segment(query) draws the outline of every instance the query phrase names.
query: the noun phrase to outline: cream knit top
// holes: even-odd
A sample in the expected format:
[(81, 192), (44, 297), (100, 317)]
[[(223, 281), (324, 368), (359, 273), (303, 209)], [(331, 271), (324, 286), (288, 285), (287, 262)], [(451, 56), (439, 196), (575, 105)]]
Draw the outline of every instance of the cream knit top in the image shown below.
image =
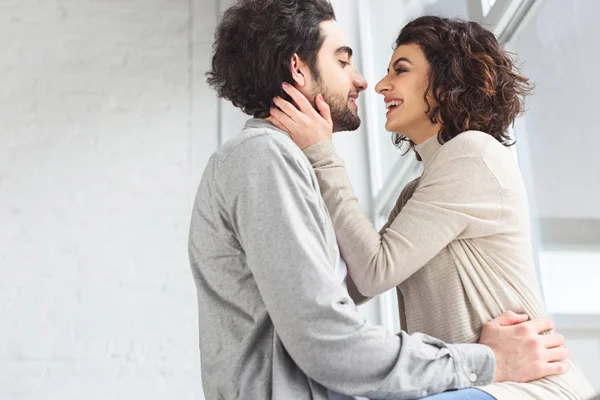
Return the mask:
[[(332, 218), (341, 253), (360, 292), (366, 296), (375, 296), (397, 286), (401, 327), (409, 333), (423, 332), (449, 343), (472, 343), (478, 341), (484, 323), (508, 310), (527, 313), (532, 319), (546, 315), (536, 277), (532, 253), (528, 207), (525, 188), (518, 165), (510, 150), (488, 134), (468, 130), (442, 146), (435, 136), (415, 147), (424, 164), (422, 177), (406, 185), (387, 223), (379, 233), (361, 211), (343, 163), (330, 140), (308, 147), (304, 152), (312, 164), (320, 185), (321, 192)], [(497, 383), (481, 388), (498, 399), (587, 399), (593, 395), (593, 390), (575, 363), (565, 375), (545, 378), (531, 383)]]

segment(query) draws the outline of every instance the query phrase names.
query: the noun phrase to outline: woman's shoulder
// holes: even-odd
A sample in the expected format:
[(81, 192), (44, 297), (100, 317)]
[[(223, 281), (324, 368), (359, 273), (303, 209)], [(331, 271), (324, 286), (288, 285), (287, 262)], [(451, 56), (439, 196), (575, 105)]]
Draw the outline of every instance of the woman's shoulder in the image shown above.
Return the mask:
[(447, 142), (442, 146), (442, 150), (449, 155), (451, 153), (460, 156), (468, 157), (469, 156), (481, 156), (489, 146), (496, 147), (495, 143), (503, 147), (501, 143), (497, 141), (494, 137), (484, 132), (478, 131), (466, 131), (459, 134)]
[(496, 181), (504, 188), (516, 179), (520, 179), (520, 172), (516, 158), (509, 148), (487, 133), (478, 131), (465, 131), (443, 145), (438, 158), (439, 169), (446, 169), (470, 176), (485, 176)]
[(479, 131), (465, 131), (444, 144), (440, 151), (438, 162), (445, 163), (459, 159), (480, 159), (486, 162), (486, 164), (493, 164), (499, 162), (505, 162), (509, 159), (514, 158), (509, 148), (487, 133)]

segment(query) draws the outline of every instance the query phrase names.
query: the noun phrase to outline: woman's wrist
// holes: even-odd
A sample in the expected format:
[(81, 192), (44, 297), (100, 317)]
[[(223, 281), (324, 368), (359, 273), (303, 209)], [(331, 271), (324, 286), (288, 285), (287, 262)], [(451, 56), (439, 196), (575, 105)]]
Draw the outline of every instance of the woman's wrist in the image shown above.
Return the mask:
[(314, 144), (302, 150), (311, 163), (312, 164), (323, 159), (328, 157), (332, 155), (338, 154), (332, 140), (325, 140)]

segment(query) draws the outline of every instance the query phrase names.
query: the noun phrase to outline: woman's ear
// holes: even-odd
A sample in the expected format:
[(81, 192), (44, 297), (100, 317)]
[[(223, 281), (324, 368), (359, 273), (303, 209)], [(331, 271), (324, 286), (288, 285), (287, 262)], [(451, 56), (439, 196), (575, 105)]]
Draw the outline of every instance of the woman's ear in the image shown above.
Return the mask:
[(300, 58), (295, 52), (290, 61), (290, 71), (292, 76), (293, 82), (290, 83), (299, 88), (303, 88), (308, 85), (307, 76), (310, 71), (306, 63), (300, 59)]

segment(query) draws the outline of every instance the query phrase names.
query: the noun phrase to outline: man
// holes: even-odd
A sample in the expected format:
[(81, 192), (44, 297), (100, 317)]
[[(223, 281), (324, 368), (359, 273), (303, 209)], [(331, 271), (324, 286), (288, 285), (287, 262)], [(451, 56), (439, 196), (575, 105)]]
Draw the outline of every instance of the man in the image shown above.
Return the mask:
[[(203, 386), (207, 399), (333, 399), (343, 395), (393, 399), (413, 399), (452, 389), (470, 388), (504, 380), (526, 381), (565, 371), (565, 363), (546, 363), (548, 352), (539, 333), (552, 328), (549, 320), (526, 321), (526, 317), (508, 313), (484, 326), (480, 343), (451, 345), (425, 335), (394, 334), (365, 322), (357, 313), (354, 303), (364, 301), (346, 274), (329, 217), (310, 163), (287, 135), (267, 121), (273, 97), (283, 95), (280, 82), (292, 82), (311, 102), (319, 92), (330, 105), (335, 131), (358, 129), (356, 98), (368, 85), (351, 64), (352, 53), (327, 0), (241, 0), (224, 13), (216, 32), (212, 67), (207, 80), (219, 94), (253, 117), (240, 134), (215, 152), (209, 161), (200, 184), (191, 221), (189, 251), (198, 297)], [(554, 342), (563, 343), (561, 335), (554, 334)]]

